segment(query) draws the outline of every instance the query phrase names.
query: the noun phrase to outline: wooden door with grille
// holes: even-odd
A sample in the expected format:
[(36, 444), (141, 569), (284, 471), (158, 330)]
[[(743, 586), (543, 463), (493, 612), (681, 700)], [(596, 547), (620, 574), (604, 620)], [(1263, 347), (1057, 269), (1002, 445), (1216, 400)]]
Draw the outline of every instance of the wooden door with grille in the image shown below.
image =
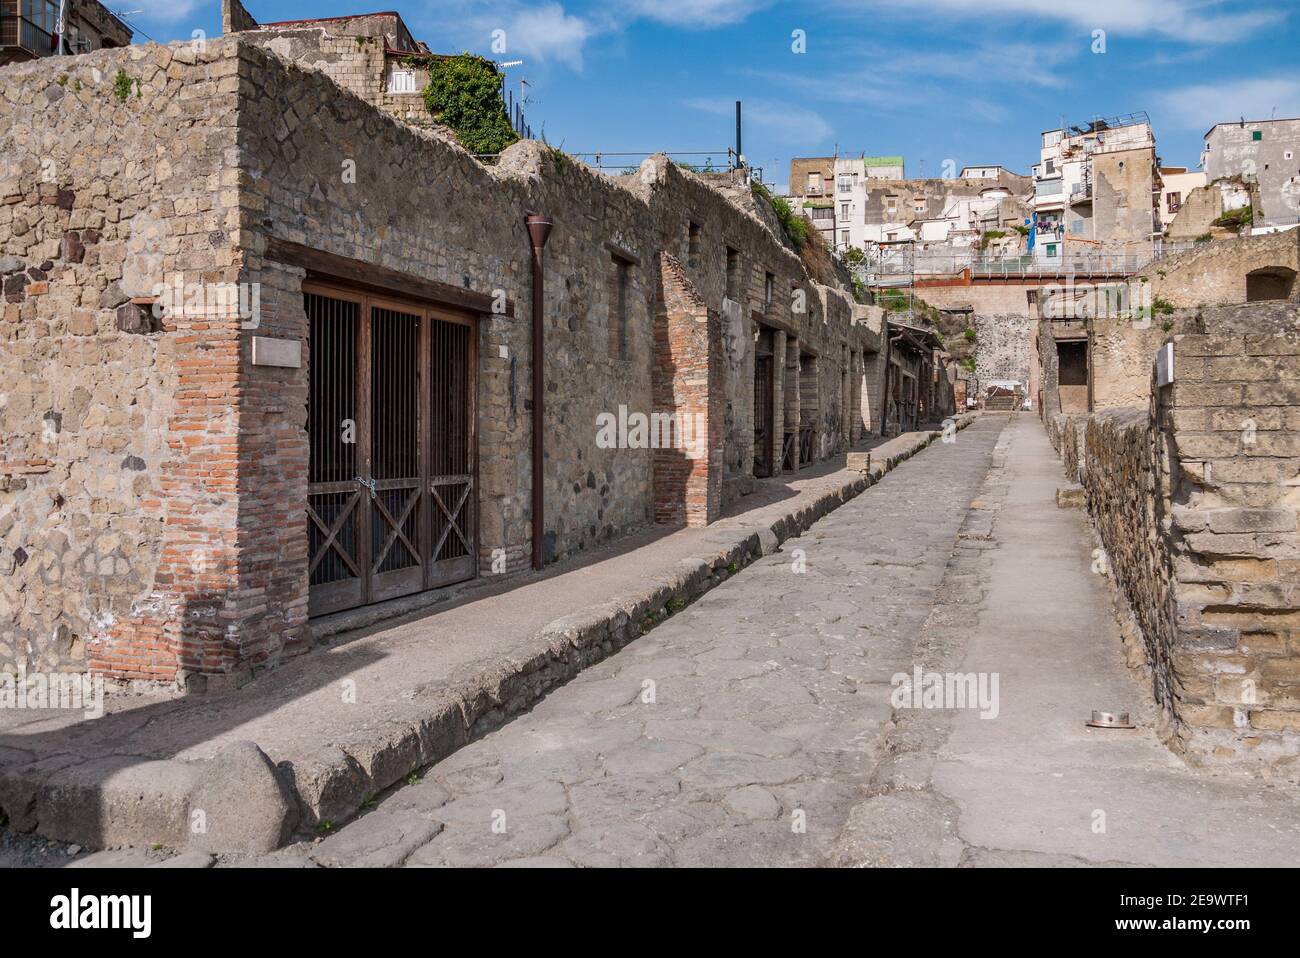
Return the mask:
[(308, 416), (310, 463), (307, 506), (310, 564), (310, 612), (319, 615), (390, 599), (473, 577), (476, 571), (475, 327), (472, 317), (421, 304), (314, 283), (304, 285), (304, 304), (310, 327), (310, 385)]
[(762, 351), (761, 345), (755, 356), (753, 473), (757, 477), (771, 476), (774, 470), (772, 466), (774, 421), (774, 361), (771, 351)]

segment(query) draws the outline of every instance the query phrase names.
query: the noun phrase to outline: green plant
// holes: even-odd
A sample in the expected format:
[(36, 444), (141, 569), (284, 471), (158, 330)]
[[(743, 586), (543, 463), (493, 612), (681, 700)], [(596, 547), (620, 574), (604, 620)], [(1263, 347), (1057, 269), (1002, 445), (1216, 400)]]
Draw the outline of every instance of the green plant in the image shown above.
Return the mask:
[(762, 183), (754, 181), (751, 186), (754, 196), (767, 202), (773, 210), (787, 239), (796, 251), (801, 249), (808, 243), (810, 225), (808, 220), (796, 213), (785, 198), (774, 196)]
[(127, 74), (123, 70), (119, 69), (114, 78), (113, 87), (113, 92), (120, 102), (126, 102), (130, 95), (133, 88), (135, 89), (137, 96), (139, 96), (139, 81), (132, 78)]
[(1030, 228), (1022, 224), (1017, 224), (1012, 227), (1017, 233), (1023, 237), (1029, 236)]
[(734, 561), (728, 565), (728, 572), (733, 575), (738, 572), (738, 564)]
[(677, 597), (669, 599), (666, 603), (665, 608), (668, 614), (673, 614), (684, 608), (687, 604), (685, 600)]
[(1158, 296), (1154, 298), (1151, 307), (1151, 314), (1156, 315), (1165, 314), (1174, 312), (1175, 308), (1173, 304), (1164, 298)]
[(963, 335), (966, 341), (971, 343), (975, 342), (977, 337), (976, 331), (973, 327), (968, 327), (964, 330)]
[(373, 793), (365, 797), (360, 806), (365, 809), (373, 808), (377, 803), (377, 798)]
[(316, 832), (319, 834), (325, 834), (333, 830), (335, 826), (331, 820), (326, 819), (319, 822), (316, 827)]
[(897, 312), (905, 312), (909, 310), (909, 302), (906, 294), (898, 290), (885, 290), (878, 294), (877, 304), (888, 311)]
[(497, 154), (519, 139), (511, 125), (500, 94), (500, 78), (494, 65), (481, 57), (466, 53), (431, 62), (429, 68), (429, 83), (422, 93), (426, 106), (439, 122), (451, 128), (462, 145), (473, 154)]
[(1211, 225), (1227, 229), (1233, 232), (1239, 232), (1253, 223), (1253, 209), (1249, 206), (1233, 210), (1224, 213), (1214, 220)]
[(1007, 236), (1006, 232), (999, 230), (988, 230), (981, 235), (980, 244), (981, 251), (986, 250), (992, 240), (1003, 238)]
[(412, 772), (407, 777), (405, 781), (408, 786), (412, 786), (420, 783), (421, 779), (418, 773)]
[(972, 356), (968, 356), (961, 359), (959, 364), (965, 369), (970, 372), (975, 372), (976, 366), (976, 359)]
[(1210, 242), (1213, 238), (1211, 233), (1208, 232), (1195, 237), (1194, 242), (1199, 243)]

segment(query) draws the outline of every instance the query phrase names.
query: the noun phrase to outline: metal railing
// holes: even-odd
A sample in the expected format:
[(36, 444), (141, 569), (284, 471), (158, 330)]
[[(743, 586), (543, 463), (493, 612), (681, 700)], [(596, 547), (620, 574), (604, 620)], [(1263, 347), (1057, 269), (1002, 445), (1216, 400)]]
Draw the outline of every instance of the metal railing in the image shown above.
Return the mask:
[(578, 152), (568, 154), (591, 168), (603, 171), (616, 171), (625, 174), (635, 172), (643, 161), (652, 155), (663, 154), (676, 164), (692, 171), (703, 173), (727, 173), (736, 169), (734, 151), (728, 147), (720, 150), (702, 151), (673, 151), (661, 150), (639, 151), (600, 151)]
[(973, 278), (1019, 278), (1073, 274), (1122, 276), (1135, 274), (1153, 261), (1193, 247), (1194, 243), (1161, 244), (1149, 249), (1130, 252), (1091, 251), (1068, 253), (1049, 258), (1026, 253), (1013, 256), (986, 256), (973, 249), (911, 251), (907, 248), (866, 254), (860, 263), (851, 265), (850, 269), (866, 284), (879, 286), (909, 285), (913, 278), (929, 276), (955, 276), (969, 270)]

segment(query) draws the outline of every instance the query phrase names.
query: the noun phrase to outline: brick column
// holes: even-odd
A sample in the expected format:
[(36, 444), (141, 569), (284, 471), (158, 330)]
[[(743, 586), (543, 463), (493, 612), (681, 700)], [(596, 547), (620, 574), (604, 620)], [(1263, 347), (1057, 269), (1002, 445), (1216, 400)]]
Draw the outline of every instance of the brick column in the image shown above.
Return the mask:
[(702, 526), (717, 519), (722, 504), (724, 397), (723, 388), (723, 352), (720, 316), (709, 310), (675, 257), (665, 253), (660, 258), (660, 286), (655, 315), (655, 365), (651, 376), (655, 415), (672, 415), (672, 446), (653, 450), (654, 515), (656, 523)]

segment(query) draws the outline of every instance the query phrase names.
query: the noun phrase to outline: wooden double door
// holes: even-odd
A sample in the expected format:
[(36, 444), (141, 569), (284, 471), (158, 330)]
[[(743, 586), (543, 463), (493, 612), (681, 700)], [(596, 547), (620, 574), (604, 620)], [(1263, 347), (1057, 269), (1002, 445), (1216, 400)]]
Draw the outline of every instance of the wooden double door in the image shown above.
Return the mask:
[(310, 565), (310, 614), (320, 615), (395, 598), (473, 578), (477, 570), (476, 496), (476, 327), (474, 317), (438, 307), (321, 284), (304, 284), (304, 304), (310, 327), (308, 425), (310, 457), (307, 511)]

